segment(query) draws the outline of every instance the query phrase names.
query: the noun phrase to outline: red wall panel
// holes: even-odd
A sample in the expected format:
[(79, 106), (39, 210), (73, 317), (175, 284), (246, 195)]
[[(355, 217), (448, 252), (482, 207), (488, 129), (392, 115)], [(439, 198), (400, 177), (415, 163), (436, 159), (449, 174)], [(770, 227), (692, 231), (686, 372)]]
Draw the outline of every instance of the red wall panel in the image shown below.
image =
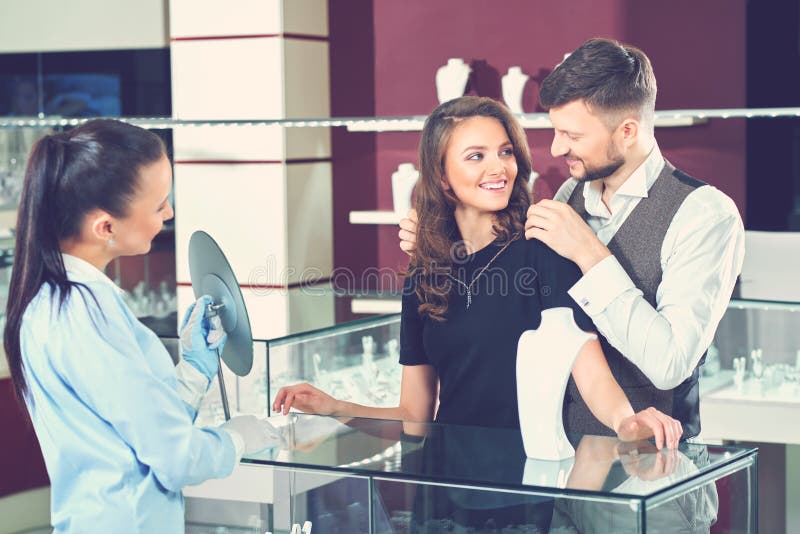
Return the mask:
[[(527, 112), (537, 111), (539, 84), (564, 55), (590, 37), (600, 36), (614, 38), (641, 47), (652, 59), (659, 86), (658, 109), (745, 107), (745, 2), (724, 0), (660, 2), (631, 0), (551, 2), (523, 0), (473, 0), (466, 2), (455, 0), (384, 2), (373, 1), (369, 6), (372, 12), (374, 90), (374, 111), (376, 116), (427, 114), (437, 105), (434, 77), (437, 69), (452, 57), (459, 57), (472, 64), (473, 72), (466, 93), (500, 98), (500, 79), (510, 66), (516, 65), (532, 77), (526, 86), (523, 107)], [(744, 212), (745, 192), (745, 129), (744, 120), (714, 120), (704, 125), (687, 128), (658, 128), (657, 137), (665, 156), (685, 171), (724, 190)], [(375, 167), (370, 188), (375, 187), (374, 209), (391, 209), (390, 175), (400, 162), (416, 162), (419, 133), (375, 133)], [(550, 131), (528, 131), (535, 169), (543, 176), (536, 193), (550, 197), (567, 176), (565, 164), (549, 156)], [(374, 263), (382, 267), (404, 267), (408, 259), (398, 248), (396, 227), (380, 226), (377, 232), (377, 256)], [(351, 235), (363, 235), (351, 225), (340, 225), (335, 232), (335, 248), (346, 247)], [(331, 27), (332, 57), (344, 31), (359, 31), (357, 27)], [(330, 2), (331, 15), (344, 17), (351, 4)], [(351, 89), (346, 83), (337, 83), (334, 76), (332, 100)], [(334, 168), (334, 184), (340, 184)]]
[(8, 379), (0, 379), (0, 439), (0, 497), (43, 486), (49, 485), (49, 480), (47, 476), (40, 448), (26, 411), (17, 401), (14, 393), (12, 381)]

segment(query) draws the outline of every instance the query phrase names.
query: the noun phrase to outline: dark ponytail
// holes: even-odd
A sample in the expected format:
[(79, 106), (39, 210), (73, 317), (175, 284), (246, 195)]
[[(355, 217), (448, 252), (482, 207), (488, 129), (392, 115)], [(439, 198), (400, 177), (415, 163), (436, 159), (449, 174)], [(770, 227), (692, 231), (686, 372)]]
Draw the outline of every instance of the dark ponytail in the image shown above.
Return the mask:
[(68, 280), (59, 244), (65, 239), (79, 235), (85, 215), (95, 209), (100, 209), (120, 219), (127, 215), (129, 203), (137, 192), (139, 169), (157, 161), (165, 154), (164, 144), (158, 136), (144, 129), (114, 120), (93, 120), (67, 132), (48, 135), (36, 143), (28, 159), (17, 219), (15, 252), (7, 304), (4, 346), (17, 397), (22, 401), (27, 391), (23, 370), (20, 337), (23, 314), (44, 283), (50, 286), (54, 299), (57, 294), (59, 309), (77, 284)]

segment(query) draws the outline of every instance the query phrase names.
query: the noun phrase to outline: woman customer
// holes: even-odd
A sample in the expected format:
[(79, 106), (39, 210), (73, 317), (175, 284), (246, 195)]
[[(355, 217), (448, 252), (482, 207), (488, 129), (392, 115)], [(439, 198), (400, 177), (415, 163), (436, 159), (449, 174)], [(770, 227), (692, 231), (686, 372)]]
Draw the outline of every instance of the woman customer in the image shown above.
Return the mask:
[[(525, 132), (504, 105), (488, 98), (466, 96), (439, 105), (425, 121), (420, 144), (420, 177), (417, 187), (416, 209), (419, 216), (416, 251), (412, 257), (403, 292), (400, 362), (403, 366), (399, 406), (386, 408), (368, 407), (338, 400), (307, 383), (281, 388), (274, 399), (273, 410), (287, 413), (291, 407), (311, 413), (492, 426), (519, 427), (516, 391), (516, 347), (523, 331), (539, 327), (542, 310), (564, 306), (572, 308), (577, 324), (586, 331), (594, 328), (590, 320), (566, 293), (581, 275), (578, 267), (536, 240), (524, 240), (524, 226), (530, 199), (526, 186), (531, 167)], [(636, 414), (612, 375), (597, 340), (586, 343), (575, 362), (572, 375), (585, 401), (598, 419), (624, 440), (655, 436), (656, 446), (676, 447), (682, 431), (679, 422), (651, 407)]]

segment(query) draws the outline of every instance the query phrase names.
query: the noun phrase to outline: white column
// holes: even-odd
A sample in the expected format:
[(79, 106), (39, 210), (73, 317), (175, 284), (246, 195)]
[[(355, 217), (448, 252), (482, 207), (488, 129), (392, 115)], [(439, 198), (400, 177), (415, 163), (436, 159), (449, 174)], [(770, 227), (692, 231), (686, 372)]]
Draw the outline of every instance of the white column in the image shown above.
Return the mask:
[[(297, 330), (332, 325), (334, 309), (332, 297), (309, 296), (297, 286), (309, 276), (326, 279), (332, 272), (332, 182), (330, 134), (328, 128), (286, 128), (277, 125), (177, 127), (174, 131), (176, 251), (179, 310), (184, 308), (193, 300), (188, 267), (188, 244), (191, 233), (202, 228), (217, 240), (227, 256), (240, 283), (248, 307), (254, 338), (275, 338)], [(210, 0), (170, 0), (170, 14), (173, 114), (176, 119), (269, 119), (326, 117), (330, 116), (327, 0), (241, 0), (231, 4)]]

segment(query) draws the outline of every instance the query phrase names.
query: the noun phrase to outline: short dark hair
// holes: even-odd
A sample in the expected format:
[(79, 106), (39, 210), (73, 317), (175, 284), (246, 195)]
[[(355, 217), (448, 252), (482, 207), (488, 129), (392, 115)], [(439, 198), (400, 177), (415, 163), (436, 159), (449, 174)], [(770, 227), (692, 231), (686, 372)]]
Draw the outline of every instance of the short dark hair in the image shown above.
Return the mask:
[(595, 38), (587, 41), (572, 53), (545, 78), (540, 89), (540, 103), (546, 110), (564, 105), (576, 100), (584, 100), (591, 108), (607, 113), (626, 111), (635, 111), (641, 114), (641, 118), (652, 122), (657, 90), (656, 81), (649, 58), (640, 49), (608, 39)]

